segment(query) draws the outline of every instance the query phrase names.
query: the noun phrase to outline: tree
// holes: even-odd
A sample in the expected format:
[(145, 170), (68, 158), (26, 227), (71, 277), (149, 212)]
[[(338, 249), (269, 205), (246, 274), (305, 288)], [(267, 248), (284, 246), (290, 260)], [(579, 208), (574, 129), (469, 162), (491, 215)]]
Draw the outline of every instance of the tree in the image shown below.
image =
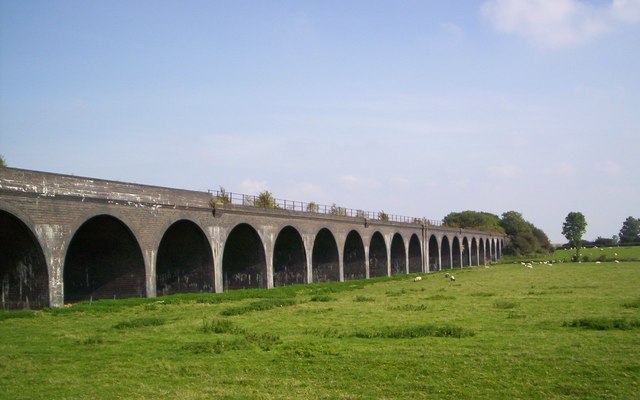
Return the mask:
[(3, 155), (0, 155), (0, 167), (6, 167), (6, 162)]
[(586, 230), (587, 223), (585, 218), (583, 214), (579, 212), (570, 212), (565, 219), (563, 226), (562, 233), (567, 239), (576, 249), (576, 256), (575, 260), (577, 261), (580, 256), (580, 250), (582, 246), (582, 237)]
[(500, 225), (505, 231), (506, 235), (515, 235), (519, 233), (531, 233), (531, 224), (526, 221), (522, 216), (522, 214), (515, 211), (509, 211), (502, 214), (502, 218), (500, 221)]
[(629, 216), (623, 223), (622, 227), (619, 234), (620, 243), (631, 243), (635, 242), (640, 241), (640, 220)]
[(449, 227), (464, 228), (471, 228), (486, 231), (492, 231), (502, 233), (504, 232), (500, 225), (500, 218), (496, 215), (484, 212), (468, 211), (457, 212), (453, 212), (444, 217), (443, 222), (444, 225)]

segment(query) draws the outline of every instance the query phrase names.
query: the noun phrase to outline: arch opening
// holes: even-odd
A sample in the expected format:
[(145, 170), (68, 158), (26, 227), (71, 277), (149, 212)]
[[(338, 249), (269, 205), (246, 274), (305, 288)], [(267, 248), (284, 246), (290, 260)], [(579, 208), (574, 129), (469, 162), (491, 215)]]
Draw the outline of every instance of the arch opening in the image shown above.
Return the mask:
[(441, 255), (442, 269), (451, 269), (452, 267), (451, 253), (451, 249), (448, 237), (444, 236), (442, 239), (441, 250)]
[(286, 226), (279, 234), (275, 242), (273, 259), (274, 273), (274, 286), (281, 286), (295, 284), (304, 284), (306, 280), (306, 255), (302, 238), (296, 229), (290, 226)]
[(470, 264), (470, 248), (468, 239), (464, 236), (462, 243), (461, 254), (462, 252), (462, 267), (468, 267)]
[(388, 275), (387, 264), (387, 252), (384, 238), (380, 232), (375, 232), (372, 236), (369, 249), (369, 263), (370, 277), (380, 277)]
[(490, 243), (490, 247), (491, 261), (493, 262), (497, 261), (496, 246), (495, 240), (491, 238)]
[(340, 281), (339, 260), (339, 254), (337, 244), (333, 235), (327, 228), (323, 228), (318, 233), (315, 238), (312, 256), (312, 266), (313, 282)]
[(406, 267), (406, 254), (404, 242), (400, 234), (396, 233), (393, 237), (391, 245), (391, 275), (404, 274), (407, 272)]
[(364, 246), (361, 236), (355, 231), (351, 231), (346, 238), (344, 249), (344, 280), (359, 279), (366, 279), (366, 270)]
[(481, 237), (479, 240), (479, 265), (486, 265), (486, 261), (485, 246), (484, 241)]
[(207, 239), (203, 232), (195, 223), (185, 220), (180, 220), (170, 226), (164, 234), (158, 249), (156, 267), (156, 290), (158, 296), (178, 293), (201, 292), (214, 292), (214, 268), (212, 251)]
[(145, 266), (141, 250), (135, 237), (126, 225), (116, 218), (106, 215), (101, 215), (92, 218), (85, 222), (75, 233), (69, 245), (64, 266), (64, 296), (65, 302), (70, 302), (95, 299), (138, 297), (146, 296), (145, 281)]
[(2, 248), (0, 252), (0, 299), (2, 309), (40, 309), (49, 306), (48, 270), (43, 252), (36, 238), (28, 227), (18, 218), (7, 212), (0, 210), (0, 241)]
[(477, 243), (476, 238), (472, 238), (471, 243), (471, 265), (477, 266), (478, 265), (478, 247)]
[(409, 244), (409, 273), (417, 273), (422, 272), (422, 254), (419, 237), (414, 233), (411, 237)]
[(435, 271), (440, 270), (439, 259), (439, 246), (436, 238), (433, 234), (429, 240), (429, 271)]
[(462, 259), (460, 242), (458, 237), (454, 237), (452, 243), (452, 267), (455, 268), (461, 268), (462, 264)]
[(243, 289), (252, 288), (266, 288), (266, 260), (264, 247), (260, 237), (254, 228), (247, 224), (239, 224), (230, 232), (225, 243), (223, 255), (223, 290)]
[(485, 262), (486, 264), (490, 264), (491, 262), (491, 250), (490, 243), (489, 239), (486, 239), (485, 242)]

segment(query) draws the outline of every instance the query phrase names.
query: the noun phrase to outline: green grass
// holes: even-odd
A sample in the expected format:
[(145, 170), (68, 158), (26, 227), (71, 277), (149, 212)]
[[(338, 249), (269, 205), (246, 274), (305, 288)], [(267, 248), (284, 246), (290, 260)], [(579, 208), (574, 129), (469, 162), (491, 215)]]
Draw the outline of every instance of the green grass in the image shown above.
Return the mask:
[(56, 310), (0, 312), (0, 399), (149, 399), (166, 398), (197, 399), (486, 399), (509, 398), (533, 399), (633, 399), (640, 393), (640, 262), (560, 263), (525, 268), (516, 263), (455, 271), (455, 283), (434, 272), (418, 283), (408, 276), (352, 282), (291, 286), (269, 290), (247, 290), (218, 294), (175, 295), (158, 298), (96, 301)]
[[(619, 247), (605, 246), (601, 247), (585, 248), (581, 249), (581, 258), (587, 257), (588, 262), (602, 261), (601, 262), (618, 260), (621, 261), (640, 261), (640, 246), (625, 246)], [(567, 250), (558, 250), (554, 252), (553, 259), (571, 261), (576, 252), (577, 251), (569, 249)]]

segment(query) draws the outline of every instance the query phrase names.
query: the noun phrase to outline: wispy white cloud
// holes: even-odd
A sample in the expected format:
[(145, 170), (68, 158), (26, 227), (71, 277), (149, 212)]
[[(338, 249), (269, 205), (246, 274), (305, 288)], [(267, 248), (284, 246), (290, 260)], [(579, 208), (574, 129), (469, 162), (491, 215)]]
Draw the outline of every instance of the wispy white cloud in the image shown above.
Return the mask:
[(622, 173), (622, 167), (617, 163), (613, 161), (609, 160), (604, 160), (596, 162), (595, 166), (595, 170), (600, 173), (611, 177), (618, 176)]
[(492, 175), (496, 177), (512, 178), (520, 175), (522, 171), (518, 167), (512, 164), (501, 164), (499, 165), (493, 165), (488, 167), (488, 172)]
[(614, 0), (611, 9), (611, 13), (614, 18), (625, 21), (630, 22), (640, 22), (640, 0)]
[(561, 48), (583, 44), (610, 31), (615, 24), (620, 21), (629, 22), (640, 22), (640, 0), (615, 0), (606, 6), (597, 6), (578, 0), (486, 0), (481, 7), (481, 14), (491, 22), (497, 31), (510, 34), (518, 34), (544, 47)]
[(445, 22), (440, 25), (442, 30), (448, 34), (455, 37), (460, 37), (464, 36), (465, 33), (463, 29), (458, 25), (454, 23), (450, 22)]
[(374, 188), (379, 186), (379, 182), (374, 179), (357, 177), (352, 175), (343, 175), (338, 178), (339, 183), (345, 188), (350, 189), (359, 190), (357, 189)]
[(577, 172), (577, 168), (573, 164), (569, 162), (560, 162), (552, 165), (547, 169), (547, 173), (554, 176), (567, 178), (575, 176)]
[(263, 191), (268, 190), (268, 186), (266, 181), (260, 181), (254, 180), (250, 178), (246, 178), (240, 183), (239, 188), (240, 191), (245, 194), (257, 194)]

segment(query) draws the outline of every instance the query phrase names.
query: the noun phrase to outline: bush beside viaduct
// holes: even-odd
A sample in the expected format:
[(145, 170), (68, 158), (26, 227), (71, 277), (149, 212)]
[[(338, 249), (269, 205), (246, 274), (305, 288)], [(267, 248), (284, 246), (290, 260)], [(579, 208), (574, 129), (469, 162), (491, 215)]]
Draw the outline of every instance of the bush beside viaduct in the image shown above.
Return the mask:
[(481, 265), (500, 259), (505, 237), (501, 234), (437, 226), (423, 222), (402, 222), (230, 204), (212, 205), (210, 193), (167, 188), (9, 168), (0, 168), (0, 300), (2, 309), (59, 307), (71, 302), (92, 299), (159, 296), (173, 293), (212, 292), (246, 288), (270, 288), (284, 285), (368, 278)]

